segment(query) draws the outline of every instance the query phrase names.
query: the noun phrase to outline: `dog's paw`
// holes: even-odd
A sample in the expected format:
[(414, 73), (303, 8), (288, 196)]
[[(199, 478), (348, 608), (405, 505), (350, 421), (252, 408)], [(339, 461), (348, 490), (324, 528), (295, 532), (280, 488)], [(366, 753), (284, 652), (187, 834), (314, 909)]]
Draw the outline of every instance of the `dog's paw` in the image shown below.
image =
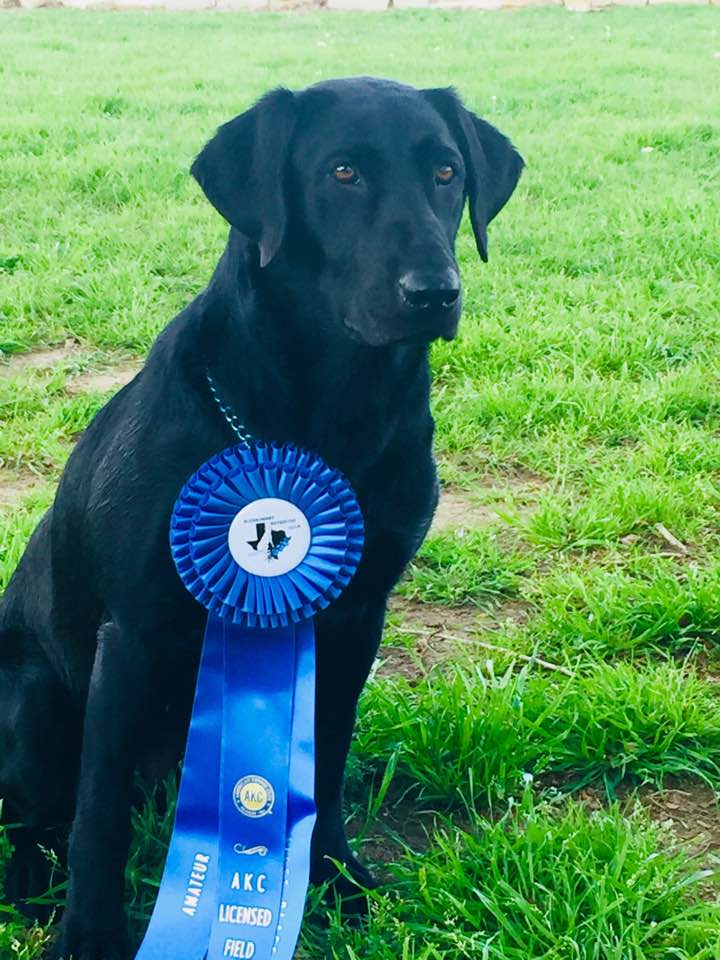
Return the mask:
[(130, 960), (132, 954), (126, 924), (124, 918), (111, 926), (100, 928), (89, 924), (71, 913), (66, 912), (61, 925), (58, 937), (49, 954), (49, 960)]

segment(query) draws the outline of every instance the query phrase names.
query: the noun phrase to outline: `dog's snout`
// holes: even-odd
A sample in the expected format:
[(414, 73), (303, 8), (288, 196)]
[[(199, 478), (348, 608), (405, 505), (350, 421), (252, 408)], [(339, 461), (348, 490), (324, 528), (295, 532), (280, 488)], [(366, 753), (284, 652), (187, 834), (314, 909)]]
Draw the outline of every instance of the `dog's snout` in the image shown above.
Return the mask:
[(405, 303), (414, 309), (420, 310), (435, 309), (448, 309), (456, 305), (460, 295), (460, 280), (458, 272), (453, 267), (440, 272), (408, 271), (401, 276), (399, 282), (400, 292)]

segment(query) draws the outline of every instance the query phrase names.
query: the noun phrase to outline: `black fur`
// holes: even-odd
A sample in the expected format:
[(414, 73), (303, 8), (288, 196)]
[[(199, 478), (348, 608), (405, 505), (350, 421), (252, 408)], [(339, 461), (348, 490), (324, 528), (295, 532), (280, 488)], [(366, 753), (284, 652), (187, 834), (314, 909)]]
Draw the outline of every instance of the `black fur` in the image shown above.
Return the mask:
[[(347, 475), (359, 496), (366, 524), (366, 547), (359, 571), (341, 600), (317, 618), (317, 825), (313, 839), (312, 880), (321, 882), (333, 873), (328, 857), (339, 859), (365, 884), (372, 880), (348, 850), (341, 813), (341, 784), (358, 698), (379, 644), (388, 595), (425, 536), (437, 501), (429, 395), (428, 342), (455, 336), (461, 306), (453, 244), (467, 196), (480, 255), (487, 257), (487, 224), (511, 196), (523, 163), (505, 136), (467, 111), (452, 90), (419, 91), (393, 82), (364, 78), (323, 83), (298, 93), (277, 89), (218, 131), (196, 160), (191, 171), (232, 228), (227, 246), (208, 287), (158, 337), (141, 372), (99, 412), (68, 461), (53, 505), (36, 530), (0, 604), (0, 794), (6, 801), (4, 819), (25, 823), (8, 881), (18, 899), (41, 888), (34, 844), (72, 820), (69, 854), (71, 880), (56, 955), (77, 960), (116, 960), (128, 952), (122, 890), (134, 777), (138, 769), (156, 777), (172, 767), (182, 755), (205, 615), (177, 578), (168, 549), (168, 520), (182, 483), (202, 462), (236, 440), (209, 392), (206, 371), (255, 436), (307, 446)], [(350, 182), (338, 182), (337, 167), (352, 168)], [(455, 176), (445, 185), (437, 171), (450, 165)]]

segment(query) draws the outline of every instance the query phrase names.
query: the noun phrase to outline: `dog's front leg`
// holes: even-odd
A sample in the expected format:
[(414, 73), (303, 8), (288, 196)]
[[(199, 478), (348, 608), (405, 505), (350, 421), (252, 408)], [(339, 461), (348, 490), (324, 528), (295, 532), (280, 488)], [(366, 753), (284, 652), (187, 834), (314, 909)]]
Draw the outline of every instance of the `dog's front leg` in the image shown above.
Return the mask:
[(339, 605), (337, 611), (331, 609), (329, 618), (318, 623), (317, 638), (316, 771), (316, 801), (318, 814), (312, 845), (311, 879), (315, 884), (335, 878), (334, 886), (340, 894), (357, 894), (357, 888), (343, 877), (339, 877), (333, 860), (344, 863), (352, 876), (366, 887), (375, 886), (372, 876), (351, 854), (346, 840), (342, 810), (342, 787), (344, 771), (356, 715), (357, 702), (380, 643), (385, 613), (385, 598), (356, 608), (354, 604)]
[(143, 717), (151, 692), (152, 663), (147, 649), (112, 623), (101, 627), (90, 683), (85, 716), (80, 778), (75, 815), (69, 849), (70, 880), (65, 912), (53, 956), (65, 960), (125, 960), (130, 951), (123, 903), (124, 875), (130, 837), (130, 812), (138, 743), (141, 738)]

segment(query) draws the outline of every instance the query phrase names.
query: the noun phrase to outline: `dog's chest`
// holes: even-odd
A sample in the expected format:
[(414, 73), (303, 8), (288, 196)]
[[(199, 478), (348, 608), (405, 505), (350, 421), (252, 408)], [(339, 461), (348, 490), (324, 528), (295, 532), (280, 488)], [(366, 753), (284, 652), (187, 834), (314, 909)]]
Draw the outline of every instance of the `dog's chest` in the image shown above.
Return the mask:
[(369, 543), (378, 538), (395, 537), (407, 542), (409, 548), (414, 553), (427, 532), (437, 501), (437, 475), (431, 449), (418, 446), (415, 450), (406, 448), (397, 454), (382, 459), (355, 481), (350, 474), (362, 507), (366, 531), (366, 539)]

